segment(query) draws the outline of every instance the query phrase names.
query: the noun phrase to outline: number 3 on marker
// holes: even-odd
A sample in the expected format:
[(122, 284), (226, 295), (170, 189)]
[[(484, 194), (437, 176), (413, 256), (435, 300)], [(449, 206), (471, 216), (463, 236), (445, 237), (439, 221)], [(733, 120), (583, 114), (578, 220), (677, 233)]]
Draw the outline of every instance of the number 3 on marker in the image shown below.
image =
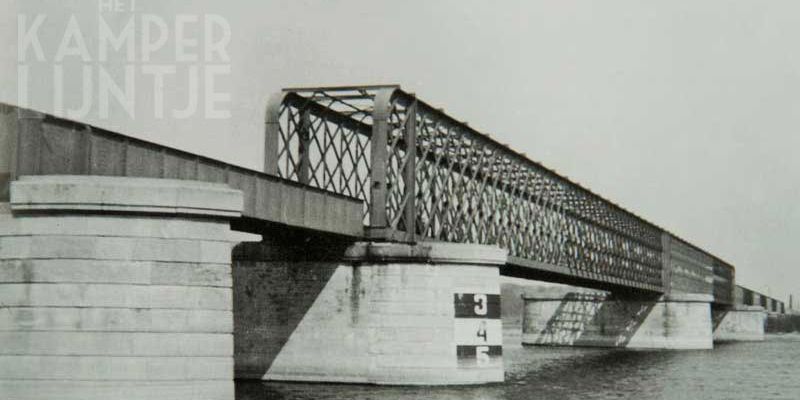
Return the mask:
[(474, 308), (475, 315), (486, 315), (488, 307), (487, 300), (487, 296), (484, 294), (474, 294), (474, 301), (476, 304)]

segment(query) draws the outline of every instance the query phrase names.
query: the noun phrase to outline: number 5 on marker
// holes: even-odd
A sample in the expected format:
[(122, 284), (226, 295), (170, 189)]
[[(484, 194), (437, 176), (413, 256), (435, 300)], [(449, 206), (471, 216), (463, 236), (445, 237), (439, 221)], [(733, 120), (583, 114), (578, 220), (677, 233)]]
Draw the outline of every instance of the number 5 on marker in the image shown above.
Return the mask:
[(484, 365), (488, 364), (490, 360), (489, 353), (489, 347), (487, 346), (477, 346), (476, 349), (476, 354), (477, 364), (480, 365)]
[(476, 304), (474, 308), (475, 315), (487, 315), (488, 305), (487, 296), (484, 294), (474, 294), (474, 301)]

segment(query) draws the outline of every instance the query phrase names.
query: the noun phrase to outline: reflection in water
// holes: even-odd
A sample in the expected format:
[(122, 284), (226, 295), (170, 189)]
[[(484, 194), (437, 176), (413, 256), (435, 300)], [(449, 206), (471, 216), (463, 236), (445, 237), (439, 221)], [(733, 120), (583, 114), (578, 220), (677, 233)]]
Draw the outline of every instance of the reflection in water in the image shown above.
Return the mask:
[(720, 344), (714, 350), (700, 351), (646, 351), (564, 348), (521, 347), (518, 343), (507, 345), (504, 354), (506, 369), (506, 382), (501, 384), (465, 387), (388, 387), (357, 385), (241, 382), (237, 384), (237, 400), (350, 399), (421, 399), (444, 400), (478, 399), (485, 400), (564, 399), (586, 400), (591, 399), (652, 399), (681, 400), (704, 399), (720, 400), (739, 399), (777, 399), (800, 400), (800, 335), (768, 336), (767, 342)]

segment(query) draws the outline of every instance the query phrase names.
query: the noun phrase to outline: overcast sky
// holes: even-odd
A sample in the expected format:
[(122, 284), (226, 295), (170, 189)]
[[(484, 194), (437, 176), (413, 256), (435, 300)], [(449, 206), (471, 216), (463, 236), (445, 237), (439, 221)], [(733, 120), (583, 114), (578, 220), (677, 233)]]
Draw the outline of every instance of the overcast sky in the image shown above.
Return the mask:
[[(98, 1), (1, 1), (0, 30), (4, 51), (0, 56), (0, 102), (18, 103), (18, 66), (35, 64), (31, 71), (48, 71), (26, 86), (31, 107), (54, 113), (52, 69), (71, 14), (76, 15), (92, 58), (88, 61), (74, 57), (59, 61), (66, 67), (66, 104), (78, 104), (80, 64), (102, 69), (119, 78), (125, 66), (172, 65), (178, 72), (164, 81), (165, 108), (183, 108), (191, 91), (188, 75), (190, 65), (220, 65), (231, 70), (216, 77), (216, 90), (230, 95), (230, 101), (221, 103), (231, 118), (212, 120), (201, 112), (183, 119), (157, 118), (152, 109), (154, 86), (149, 77), (136, 72), (136, 112), (133, 118), (113, 107), (108, 117), (95, 108), (81, 120), (256, 169), (262, 164), (264, 107), (268, 95), (286, 86), (397, 83), (447, 112), (567, 176), (735, 265), (739, 283), (784, 299), (791, 293), (800, 294), (797, 242), (800, 232), (800, 33), (800, 4), (796, 1), (517, 1), (221, 1), (125, 1), (120, 12), (100, 11)], [(121, 51), (100, 63), (97, 40), (98, 19), (101, 15), (115, 31), (144, 14), (160, 15), (169, 27), (166, 49), (145, 62), (138, 54), (131, 63)], [(173, 23), (179, 14), (196, 16), (201, 26), (205, 14), (219, 14), (230, 27), (229, 58), (197, 63), (177, 60)], [(38, 60), (30, 46), (18, 63), (18, 12), (30, 20), (42, 13), (48, 18), (34, 34), (41, 41), (46, 61)], [(186, 30), (199, 36), (200, 29), (190, 24)]]

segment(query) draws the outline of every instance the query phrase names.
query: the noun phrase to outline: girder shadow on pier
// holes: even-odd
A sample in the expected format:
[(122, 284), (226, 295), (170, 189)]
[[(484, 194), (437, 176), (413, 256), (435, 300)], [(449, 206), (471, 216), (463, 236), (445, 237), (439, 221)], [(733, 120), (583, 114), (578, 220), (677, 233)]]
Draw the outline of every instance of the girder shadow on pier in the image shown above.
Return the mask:
[(234, 329), (236, 333), (234, 367), (237, 378), (260, 379), (266, 375), (273, 362), (328, 283), (353, 240), (346, 237), (284, 227), (273, 226), (268, 229), (260, 229), (263, 241), (241, 243), (233, 249), (233, 285)]
[[(550, 299), (559, 303), (534, 342), (524, 343), (551, 346), (604, 347), (626, 347), (640, 327), (649, 316), (659, 297), (650, 295), (650, 302), (646, 298), (637, 297), (636, 301), (625, 301), (625, 297), (615, 296), (609, 293), (569, 292), (559, 299)], [(526, 302), (546, 301), (547, 299), (526, 298)]]

